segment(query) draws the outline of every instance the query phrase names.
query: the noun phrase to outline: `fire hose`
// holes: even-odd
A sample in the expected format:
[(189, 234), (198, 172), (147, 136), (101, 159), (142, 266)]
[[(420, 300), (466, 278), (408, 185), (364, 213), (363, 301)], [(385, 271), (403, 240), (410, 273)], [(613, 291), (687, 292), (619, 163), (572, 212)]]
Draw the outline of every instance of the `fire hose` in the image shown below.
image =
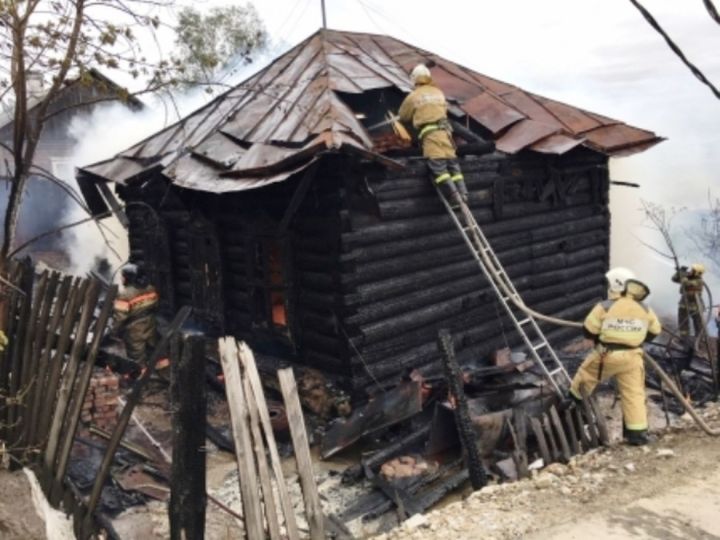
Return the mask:
[[(713, 430), (697, 412), (658, 363), (647, 353), (643, 350), (643, 357), (645, 361), (659, 377), (699, 427), (707, 434), (714, 437), (720, 436), (720, 430)], [(502, 279), (495, 279), (495, 282), (506, 296), (510, 299), (517, 308), (526, 314), (544, 322), (561, 326), (577, 328), (584, 328), (582, 323), (549, 316), (536, 311), (524, 304), (517, 294), (512, 292)], [(499, 272), (485, 250), (479, 248), (478, 252), (481, 256), (483, 263), (493, 276), (497, 276)], [(462, 203), (462, 210), (464, 214), (470, 213), (468, 207)], [(465, 215), (466, 221), (470, 222), (467, 215)], [(479, 239), (475, 239), (479, 245)]]

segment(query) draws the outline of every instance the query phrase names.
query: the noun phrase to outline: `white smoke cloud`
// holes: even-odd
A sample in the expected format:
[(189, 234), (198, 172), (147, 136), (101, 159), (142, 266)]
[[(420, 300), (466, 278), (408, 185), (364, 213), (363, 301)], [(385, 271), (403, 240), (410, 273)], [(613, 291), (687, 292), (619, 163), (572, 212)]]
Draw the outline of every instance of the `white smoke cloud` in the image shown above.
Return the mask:
[[(205, 88), (199, 87), (175, 94), (171, 103), (167, 98), (152, 97), (144, 100), (145, 106), (141, 111), (133, 111), (118, 101), (97, 106), (89, 113), (76, 115), (72, 120), (68, 129), (69, 135), (77, 141), (69, 161), (75, 169), (110, 158), (123, 151), (204, 105), (214, 97), (206, 92)], [(72, 274), (83, 275), (95, 266), (97, 257), (106, 257), (115, 269), (128, 258), (127, 233), (115, 217), (102, 220), (105, 238), (95, 223), (89, 223), (77, 226), (68, 231), (65, 242), (72, 262)], [(272, 61), (269, 52), (259, 56), (253, 63), (236, 70), (226, 78), (229, 85), (237, 84)], [(71, 205), (63, 221), (69, 223), (87, 218), (86, 212), (76, 205)], [(76, 190), (75, 178), (62, 178)]]

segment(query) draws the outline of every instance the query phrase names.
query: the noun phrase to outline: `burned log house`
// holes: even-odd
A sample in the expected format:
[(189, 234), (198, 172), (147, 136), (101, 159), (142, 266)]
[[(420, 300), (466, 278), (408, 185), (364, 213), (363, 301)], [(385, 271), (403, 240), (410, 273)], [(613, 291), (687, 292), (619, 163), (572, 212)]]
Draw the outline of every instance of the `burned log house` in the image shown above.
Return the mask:
[[(455, 135), (470, 194), (470, 206), (527, 304), (542, 312), (576, 320), (604, 294), (603, 276), (609, 259), (608, 158), (646, 150), (660, 140), (655, 134), (521, 90), (387, 36), (320, 30), (243, 83), (177, 123), (110, 159), (81, 169), (79, 180), (88, 201), (98, 213), (107, 207), (96, 185), (113, 181), (129, 215), (131, 259), (146, 265), (161, 293), (163, 312), (168, 313), (190, 304), (214, 332), (246, 338), (256, 350), (317, 368), (334, 376), (357, 395), (396, 382), (412, 368), (430, 372), (438, 367), (437, 332), (441, 327), (451, 330), (460, 362), (481, 365), (493, 349), (517, 342), (510, 324), (435, 193), (418, 150), (405, 147), (384, 119), (411, 89), (407, 73), (418, 61), (430, 65), (434, 81), (448, 95), (451, 119), (462, 128)], [(548, 337), (556, 342), (571, 336), (566, 330), (551, 329)]]

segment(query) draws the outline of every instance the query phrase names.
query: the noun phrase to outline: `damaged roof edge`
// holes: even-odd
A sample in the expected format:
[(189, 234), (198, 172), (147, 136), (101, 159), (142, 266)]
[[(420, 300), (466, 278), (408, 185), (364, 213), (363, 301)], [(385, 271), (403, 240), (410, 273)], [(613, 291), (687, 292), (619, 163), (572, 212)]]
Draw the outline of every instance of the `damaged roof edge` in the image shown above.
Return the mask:
[[(338, 90), (361, 95), (380, 88), (395, 88), (405, 94), (410, 88), (407, 69), (417, 62), (427, 62), (451, 105), (449, 113), (471, 119), (492, 134), (497, 148), (510, 154), (526, 150), (561, 155), (580, 145), (608, 156), (622, 156), (642, 151), (664, 140), (652, 132), (525, 91), (513, 85), (498, 81), (391, 37), (366, 33), (319, 30), (237, 86), (227, 91), (186, 117), (110, 159), (81, 168), (105, 180), (125, 183), (158, 167), (176, 184), (193, 184), (193, 189), (216, 191), (218, 182), (227, 187), (229, 181), (243, 182), (250, 178), (254, 187), (263, 176), (277, 178), (312, 157), (335, 151), (358, 155), (393, 168), (402, 166), (382, 153), (391, 147), (372, 138), (356, 111), (340, 98)], [(208, 141), (220, 132), (228, 139), (219, 146)], [(193, 180), (185, 182), (173, 173), (181, 170), (193, 176)]]

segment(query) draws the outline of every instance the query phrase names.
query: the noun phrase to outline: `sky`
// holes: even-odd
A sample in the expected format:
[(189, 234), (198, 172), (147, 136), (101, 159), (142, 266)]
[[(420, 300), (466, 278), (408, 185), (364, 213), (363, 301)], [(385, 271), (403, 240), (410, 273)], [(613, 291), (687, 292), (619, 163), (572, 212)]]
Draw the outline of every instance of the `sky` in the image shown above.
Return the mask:
[[(661, 248), (663, 244), (643, 222), (641, 199), (685, 209), (690, 214), (707, 208), (709, 190), (720, 196), (720, 151), (720, 101), (692, 75), (628, 0), (494, 0), (445, 0), (431, 3), (418, 0), (325, 0), (328, 28), (388, 34), (490, 76), (543, 95), (653, 131), (669, 140), (637, 156), (611, 160), (611, 178), (641, 184), (639, 189), (611, 187), (612, 231), (612, 264), (630, 267), (652, 287), (654, 300), (666, 311), (672, 311), (678, 291), (669, 280), (673, 265), (641, 245), (641, 240)], [(691, 60), (719, 87), (720, 83), (720, 26), (711, 19), (700, 0), (641, 0)], [(321, 0), (259, 0), (254, 3), (267, 28), (271, 41), (270, 49), (243, 74), (248, 75), (321, 27)], [(141, 127), (116, 128), (112, 143), (105, 149), (109, 156), (160, 127), (167, 117), (156, 110), (151, 120), (144, 120)], [(673, 231), (685, 263), (691, 263), (696, 256), (688, 239), (693, 220), (680, 219)], [(180, 101), (184, 113), (198, 106), (205, 98), (197, 93)], [(198, 9), (229, 3), (225, 0), (192, 1)], [(83, 150), (83, 164), (100, 153), (96, 146)], [(720, 281), (712, 274), (709, 278), (720, 298)]]

